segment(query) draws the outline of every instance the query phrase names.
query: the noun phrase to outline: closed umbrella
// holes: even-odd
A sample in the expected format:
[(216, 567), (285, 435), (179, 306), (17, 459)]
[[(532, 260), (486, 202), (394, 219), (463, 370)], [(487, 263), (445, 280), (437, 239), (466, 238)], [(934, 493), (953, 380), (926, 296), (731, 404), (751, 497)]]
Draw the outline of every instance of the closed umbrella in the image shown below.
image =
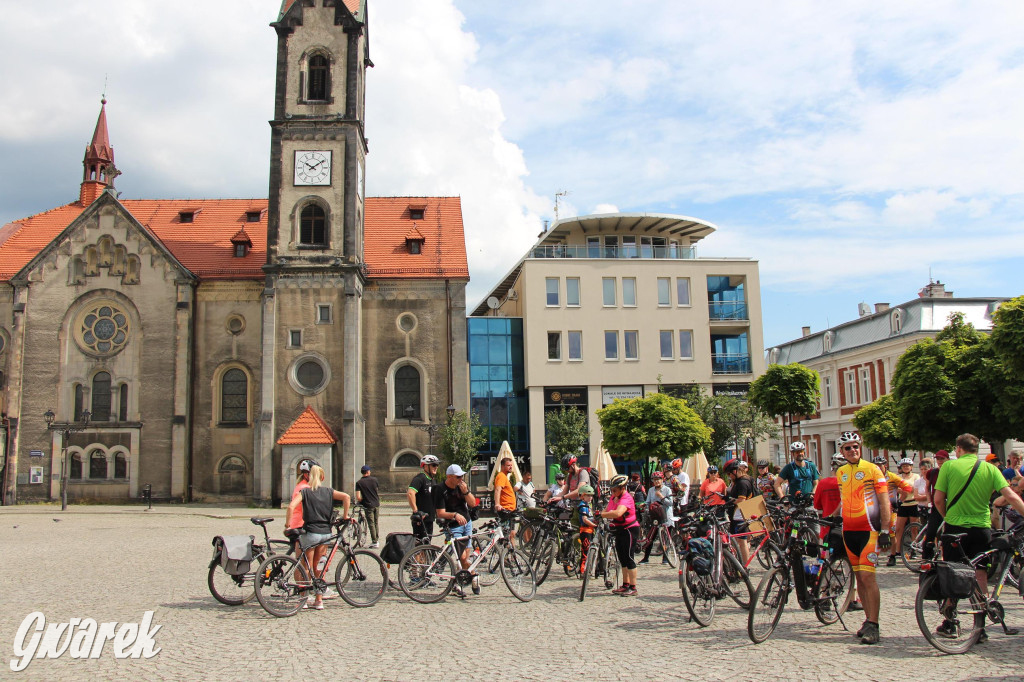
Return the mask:
[(511, 459), (513, 464), (513, 469), (510, 475), (511, 481), (514, 485), (522, 480), (522, 475), (518, 466), (518, 463), (507, 441), (503, 441), (491, 472), (488, 482), (488, 490), (493, 490), (495, 477), (501, 470), (500, 463), (506, 457)]
[(599, 445), (595, 459), (596, 464), (595, 467), (598, 473), (598, 477), (600, 481), (609, 481), (617, 475), (617, 471), (612, 458), (610, 454), (604, 446), (602, 441)]
[(702, 450), (684, 461), (684, 470), (688, 475), (692, 484), (700, 484), (706, 477), (709, 464)]

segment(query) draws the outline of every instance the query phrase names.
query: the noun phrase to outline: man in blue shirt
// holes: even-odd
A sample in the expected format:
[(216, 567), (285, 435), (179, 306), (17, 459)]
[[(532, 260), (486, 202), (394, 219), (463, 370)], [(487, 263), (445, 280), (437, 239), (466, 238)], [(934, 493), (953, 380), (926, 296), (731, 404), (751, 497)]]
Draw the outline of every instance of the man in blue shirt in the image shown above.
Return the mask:
[(821, 477), (814, 463), (805, 459), (806, 451), (804, 443), (800, 441), (796, 441), (791, 444), (790, 449), (793, 461), (785, 466), (775, 480), (775, 493), (782, 498), (782, 484), (784, 480), (788, 483), (788, 495), (793, 496), (813, 496)]

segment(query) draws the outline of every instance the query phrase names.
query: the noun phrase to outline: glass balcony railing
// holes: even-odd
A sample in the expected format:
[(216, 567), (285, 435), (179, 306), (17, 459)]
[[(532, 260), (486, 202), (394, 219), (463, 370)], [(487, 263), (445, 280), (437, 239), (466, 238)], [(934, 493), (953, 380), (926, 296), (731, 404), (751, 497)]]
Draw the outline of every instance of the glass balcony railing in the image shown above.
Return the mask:
[(633, 258), (662, 259), (695, 259), (695, 248), (679, 246), (651, 246), (647, 245), (635, 246), (580, 246), (546, 245), (537, 247), (531, 253), (531, 258), (579, 258), (602, 259), (629, 259)]
[(730, 301), (722, 302), (713, 302), (708, 303), (709, 309), (709, 316), (711, 321), (722, 320), (749, 320), (747, 305), (745, 302), (734, 302)]
[(749, 354), (714, 354), (712, 357), (712, 368), (713, 374), (747, 374), (751, 373), (751, 358)]

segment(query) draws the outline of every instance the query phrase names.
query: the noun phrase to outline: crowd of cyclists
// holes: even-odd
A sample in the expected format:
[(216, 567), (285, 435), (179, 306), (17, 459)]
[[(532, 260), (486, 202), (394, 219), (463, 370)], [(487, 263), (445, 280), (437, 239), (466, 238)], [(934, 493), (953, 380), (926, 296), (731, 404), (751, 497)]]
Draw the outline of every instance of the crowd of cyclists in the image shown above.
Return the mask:
[[(863, 458), (860, 436), (854, 431), (840, 434), (829, 474), (824, 476), (808, 458), (802, 441), (790, 445), (791, 461), (775, 473), (769, 460), (757, 460), (755, 473), (742, 459), (729, 459), (720, 469), (712, 464), (700, 484), (691, 481), (680, 458), (646, 475), (619, 475), (604, 483), (574, 456), (563, 457), (560, 471), (546, 491), (534, 490), (532, 477), (513, 482), (511, 459), (503, 460), (494, 481), (494, 506), (511, 539), (515, 539), (517, 510), (536, 508), (532, 518), (561, 515), (578, 531), (582, 552), (573, 570), (585, 573), (588, 548), (601, 520), (607, 520), (621, 572), (621, 584), (610, 591), (626, 597), (638, 596), (638, 564), (648, 564), (653, 553), (661, 554), (663, 563), (672, 563), (672, 556), (687, 561), (695, 513), (714, 515), (741, 567), (751, 566), (750, 521), (758, 516), (747, 503), (759, 499), (784, 526), (786, 514), (801, 513), (812, 506), (826, 523), (819, 523), (824, 546), (848, 559), (856, 591), (843, 608), (864, 611), (865, 620), (855, 634), (863, 644), (879, 642), (880, 589), (875, 575), (878, 565), (894, 566), (903, 551), (907, 527), (926, 529), (921, 547), (926, 561), (951, 552), (954, 542), (971, 558), (991, 548), (994, 525), (1018, 526), (1024, 519), (1024, 469), (1016, 452), (1002, 469), (978, 456), (979, 439), (967, 433), (957, 438), (953, 453), (940, 450), (916, 463), (909, 457), (898, 460), (892, 472), (885, 457)], [(414, 536), (429, 542), (439, 521), (453, 538), (470, 538), (479, 503), (464, 480), (465, 472), (453, 463), (440, 478), (438, 458), (428, 454), (421, 462), (422, 471), (410, 482), (407, 493)], [(305, 519), (306, 532), (296, 536), (311, 565), (316, 565), (332, 501), (340, 501), (348, 517), (349, 496), (322, 485), (322, 469), (309, 463), (299, 467), (300, 480), (289, 508), (289, 535), (296, 533), (298, 519)], [(935, 630), (935, 635), (951, 635), (956, 623), (947, 618)], [(465, 541), (458, 556), (464, 570), (469, 567), (470, 546)], [(985, 565), (978, 565), (976, 578), (983, 591), (987, 588)], [(521, 519), (518, 530), (528, 541), (532, 526)], [(310, 599), (310, 608), (323, 608), (320, 596)], [(647, 532), (647, 528), (666, 528), (668, 533)], [(478, 580), (473, 576), (473, 592), (479, 593)], [(983, 629), (979, 641), (988, 639)]]

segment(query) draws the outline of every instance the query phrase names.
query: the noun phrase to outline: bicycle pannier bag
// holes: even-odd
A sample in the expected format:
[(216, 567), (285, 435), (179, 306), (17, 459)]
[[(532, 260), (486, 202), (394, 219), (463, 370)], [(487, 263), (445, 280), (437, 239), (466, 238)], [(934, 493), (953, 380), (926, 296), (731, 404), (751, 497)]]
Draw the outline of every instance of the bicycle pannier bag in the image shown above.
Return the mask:
[(709, 575), (713, 566), (714, 554), (714, 550), (711, 542), (706, 538), (691, 538), (688, 543), (691, 564), (698, 575)]
[(391, 533), (387, 535), (383, 548), (380, 553), (380, 558), (388, 564), (396, 564), (400, 563), (405, 554), (413, 548), (416, 544), (415, 536), (411, 533)]
[(943, 597), (961, 599), (967, 598), (972, 594), (975, 578), (975, 569), (971, 566), (963, 564), (950, 562), (936, 562), (939, 588)]
[(253, 556), (252, 546), (255, 540), (254, 535), (246, 536), (219, 536), (214, 539), (214, 546), (220, 548), (220, 560), (223, 570), (230, 575), (243, 575), (249, 571)]

